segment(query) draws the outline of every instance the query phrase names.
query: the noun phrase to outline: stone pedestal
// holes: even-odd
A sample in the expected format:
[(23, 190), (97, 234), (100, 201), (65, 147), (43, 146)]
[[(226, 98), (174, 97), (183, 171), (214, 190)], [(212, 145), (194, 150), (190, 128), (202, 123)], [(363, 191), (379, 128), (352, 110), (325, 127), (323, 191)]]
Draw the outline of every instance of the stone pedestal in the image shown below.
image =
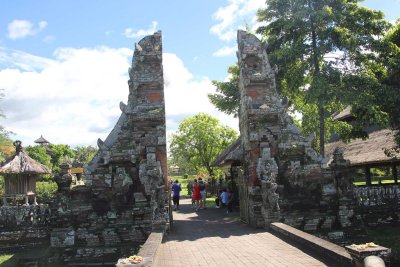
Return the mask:
[(346, 249), (352, 257), (355, 263), (355, 267), (363, 267), (364, 265), (363, 263), (365, 258), (369, 256), (377, 256), (381, 258), (385, 258), (388, 257), (391, 251), (390, 249), (385, 247), (379, 246), (368, 246), (368, 242), (367, 244), (345, 246)]

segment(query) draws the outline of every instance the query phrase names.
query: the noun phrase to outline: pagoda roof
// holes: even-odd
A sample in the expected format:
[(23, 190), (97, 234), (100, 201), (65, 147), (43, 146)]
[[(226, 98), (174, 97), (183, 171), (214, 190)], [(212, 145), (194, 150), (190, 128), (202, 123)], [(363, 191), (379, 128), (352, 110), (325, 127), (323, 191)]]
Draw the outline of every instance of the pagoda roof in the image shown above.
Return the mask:
[(48, 141), (41, 135), (40, 138), (39, 138), (33, 142), (41, 144), (44, 143), (51, 143)]

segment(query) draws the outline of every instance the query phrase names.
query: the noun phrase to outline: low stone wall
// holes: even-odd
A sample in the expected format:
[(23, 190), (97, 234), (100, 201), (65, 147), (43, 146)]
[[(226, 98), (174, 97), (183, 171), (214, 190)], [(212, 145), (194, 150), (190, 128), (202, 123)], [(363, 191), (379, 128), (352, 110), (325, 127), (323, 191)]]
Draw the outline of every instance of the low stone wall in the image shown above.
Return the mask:
[(51, 215), (51, 211), (47, 205), (33, 205), (29, 206), (6, 206), (0, 207), (0, 251), (14, 251), (20, 249), (31, 248), (40, 245), (44, 245), (49, 243), (49, 237), (50, 233), (48, 228)]
[(322, 239), (294, 228), (288, 225), (281, 223), (271, 223), (270, 230), (272, 233), (290, 240), (306, 248), (311, 250), (323, 258), (328, 260), (340, 266), (346, 267), (347, 266), (353, 266), (352, 258), (348, 252), (344, 248)]
[[(165, 232), (162, 231), (158, 232), (152, 232), (144, 244), (141, 248), (138, 253), (139, 256), (143, 257), (143, 262), (140, 264), (135, 264), (135, 266), (149, 267), (152, 266), (158, 250), (159, 246), (161, 245), (164, 234), (164, 233)], [(121, 264), (117, 263), (115, 267), (125, 267), (130, 265), (125, 264)]]

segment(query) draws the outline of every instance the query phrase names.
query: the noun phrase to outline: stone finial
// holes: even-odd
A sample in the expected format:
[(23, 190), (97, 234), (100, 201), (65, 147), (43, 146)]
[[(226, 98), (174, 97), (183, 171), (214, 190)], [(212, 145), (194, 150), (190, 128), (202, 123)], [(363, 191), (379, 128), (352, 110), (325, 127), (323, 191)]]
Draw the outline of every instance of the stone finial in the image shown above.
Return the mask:
[(19, 140), (17, 140), (13, 142), (13, 146), (14, 145), (16, 149), (16, 153), (18, 153), (22, 151), (22, 142)]
[(98, 138), (97, 143), (97, 144), (100, 150), (101, 149), (102, 149), (104, 145), (104, 141), (102, 139)]
[(120, 110), (124, 113), (126, 113), (127, 107), (127, 105), (121, 101), (120, 104)]

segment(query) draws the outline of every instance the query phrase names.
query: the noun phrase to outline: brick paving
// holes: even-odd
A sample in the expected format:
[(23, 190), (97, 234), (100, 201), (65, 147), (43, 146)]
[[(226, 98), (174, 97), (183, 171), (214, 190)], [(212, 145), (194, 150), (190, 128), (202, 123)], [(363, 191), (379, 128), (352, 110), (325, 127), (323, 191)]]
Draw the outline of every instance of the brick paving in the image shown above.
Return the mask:
[(174, 219), (174, 227), (171, 233), (165, 237), (157, 253), (153, 266), (161, 267), (200, 266), (244, 266), (248, 265), (252, 267), (260, 266), (283, 267), (281, 266), (302, 267), (329, 266), (311, 256), (264, 230), (254, 229), (238, 221), (239, 213), (236, 211), (226, 215), (226, 210), (218, 209), (212, 207), (196, 212), (191, 209), (190, 203), (190, 199), (181, 199), (181, 210), (173, 213)]

